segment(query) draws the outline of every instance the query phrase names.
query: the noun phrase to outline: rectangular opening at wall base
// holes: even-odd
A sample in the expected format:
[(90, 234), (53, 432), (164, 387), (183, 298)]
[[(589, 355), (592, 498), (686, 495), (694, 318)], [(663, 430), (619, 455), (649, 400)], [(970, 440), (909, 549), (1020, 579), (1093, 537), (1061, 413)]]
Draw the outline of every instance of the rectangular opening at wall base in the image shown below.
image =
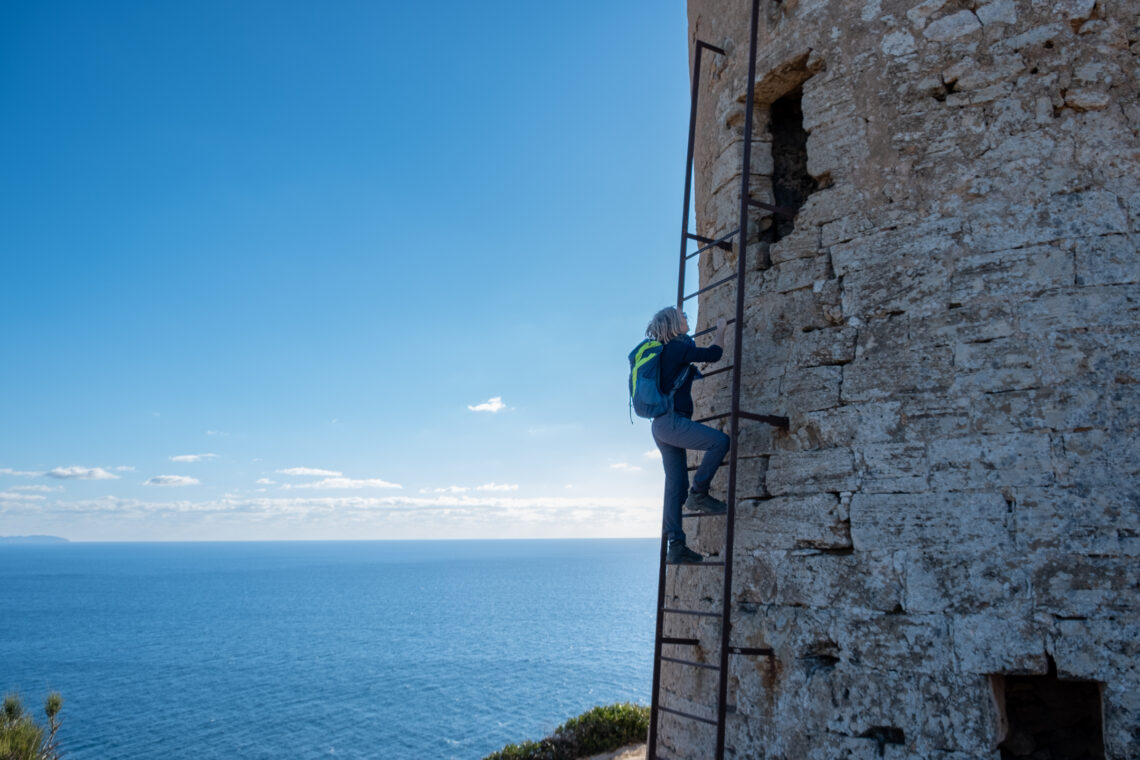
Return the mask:
[(1104, 760), (1102, 693), (1103, 684), (1095, 681), (1058, 679), (1054, 660), (1050, 656), (1048, 673), (1044, 675), (990, 675), (991, 683), (1004, 726), (1005, 737), (998, 747), (1002, 760)]

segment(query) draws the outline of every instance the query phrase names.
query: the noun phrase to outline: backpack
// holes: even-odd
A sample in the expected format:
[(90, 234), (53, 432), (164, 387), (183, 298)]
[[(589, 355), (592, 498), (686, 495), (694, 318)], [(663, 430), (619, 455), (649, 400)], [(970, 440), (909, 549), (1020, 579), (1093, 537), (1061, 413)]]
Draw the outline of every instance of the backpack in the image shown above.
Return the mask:
[(631, 411), (641, 417), (651, 419), (668, 413), (672, 409), (674, 393), (684, 384), (692, 365), (687, 366), (680, 374), (667, 394), (662, 392), (660, 386), (660, 358), (664, 345), (655, 340), (645, 339), (629, 353), (630, 370), (629, 383), (630, 403)]

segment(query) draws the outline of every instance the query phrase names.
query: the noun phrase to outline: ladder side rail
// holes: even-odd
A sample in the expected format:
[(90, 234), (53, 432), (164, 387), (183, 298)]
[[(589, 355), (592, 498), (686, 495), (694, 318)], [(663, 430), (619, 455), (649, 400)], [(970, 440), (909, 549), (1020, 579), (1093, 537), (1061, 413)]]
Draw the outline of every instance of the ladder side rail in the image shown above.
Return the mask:
[(660, 701), (659, 696), (664, 625), (665, 603), (667, 539), (663, 534), (661, 540), (655, 639), (652, 681), (651, 711), (647, 741), (648, 752), (647, 756), (648, 760), (656, 760), (656, 751), (657, 720), (659, 713)]
[[(690, 114), (685, 165), (683, 208), (681, 226), (678, 288), (676, 308), (680, 311), (683, 307), (688, 243), (689, 239), (688, 226), (692, 180), (692, 169), (694, 152), (702, 53), (704, 47), (723, 55), (724, 51), (697, 40), (692, 76)], [(661, 544), (656, 627), (649, 731), (647, 739), (647, 760), (657, 760), (657, 727), (660, 710), (660, 681), (662, 640), (664, 620), (664, 600), (666, 576), (667, 539), (663, 534)]]
[(729, 463), (728, 508), (725, 530), (723, 601), (721, 625), (720, 661), (715, 759), (724, 759), (726, 724), (729, 644), (731, 633), (731, 618), (734, 530), (739, 452), (740, 400), (742, 372), (743, 322), (747, 276), (748, 217), (749, 211), (752, 139), (759, 9), (759, 0), (752, 0), (741, 180), (739, 234), (737, 241), (736, 326), (734, 330), (734, 359), (733, 363), (730, 430), (731, 454)]
[(683, 207), (681, 225), (680, 254), (677, 301), (676, 308), (680, 311), (683, 307), (688, 243), (689, 239), (688, 228), (690, 209), (690, 198), (692, 183), (692, 170), (694, 155), (696, 122), (699, 92), (700, 70), (703, 46), (699, 41), (696, 46), (691, 87), (690, 113), (686, 152)]

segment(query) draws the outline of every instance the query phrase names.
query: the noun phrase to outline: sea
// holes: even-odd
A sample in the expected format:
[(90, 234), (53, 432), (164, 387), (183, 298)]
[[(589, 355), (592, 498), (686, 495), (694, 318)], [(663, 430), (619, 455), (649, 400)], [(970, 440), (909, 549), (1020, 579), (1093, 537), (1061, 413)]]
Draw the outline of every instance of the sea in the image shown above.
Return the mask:
[(63, 694), (61, 745), (68, 760), (399, 758), (475, 760), (512, 742), (542, 738), (567, 719), (596, 705), (624, 701), (648, 703), (651, 684), (658, 541), (651, 539), (572, 540), (146, 543), (76, 543), (53, 545), (0, 545), (0, 692), (17, 695), (42, 719), (42, 700), (52, 690)]

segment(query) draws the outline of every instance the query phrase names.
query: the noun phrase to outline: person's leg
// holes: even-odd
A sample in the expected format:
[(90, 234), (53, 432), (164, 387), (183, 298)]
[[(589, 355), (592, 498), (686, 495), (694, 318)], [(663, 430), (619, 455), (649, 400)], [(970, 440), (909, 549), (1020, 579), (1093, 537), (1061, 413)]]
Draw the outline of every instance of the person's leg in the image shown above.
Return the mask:
[(699, 423), (690, 423), (696, 428), (700, 430), (701, 445), (690, 448), (706, 450), (701, 463), (692, 479), (691, 491), (695, 493), (708, 493), (711, 481), (728, 452), (730, 444), (729, 436), (720, 431)]
[(668, 443), (665, 439), (669, 437), (668, 431), (671, 426), (668, 418), (674, 416), (670, 414), (654, 419), (652, 427), (654, 439), (661, 453), (665, 476), (663, 520), (663, 532), (669, 541), (685, 542), (685, 536), (682, 525), (681, 510), (689, 489), (686, 450)]
[(674, 419), (667, 429), (663, 430), (660, 438), (670, 445), (680, 448), (705, 451), (702, 461), (692, 479), (691, 491), (695, 493), (707, 493), (712, 479), (728, 451), (730, 443), (729, 438), (726, 434), (708, 426), (677, 415), (670, 415)]

